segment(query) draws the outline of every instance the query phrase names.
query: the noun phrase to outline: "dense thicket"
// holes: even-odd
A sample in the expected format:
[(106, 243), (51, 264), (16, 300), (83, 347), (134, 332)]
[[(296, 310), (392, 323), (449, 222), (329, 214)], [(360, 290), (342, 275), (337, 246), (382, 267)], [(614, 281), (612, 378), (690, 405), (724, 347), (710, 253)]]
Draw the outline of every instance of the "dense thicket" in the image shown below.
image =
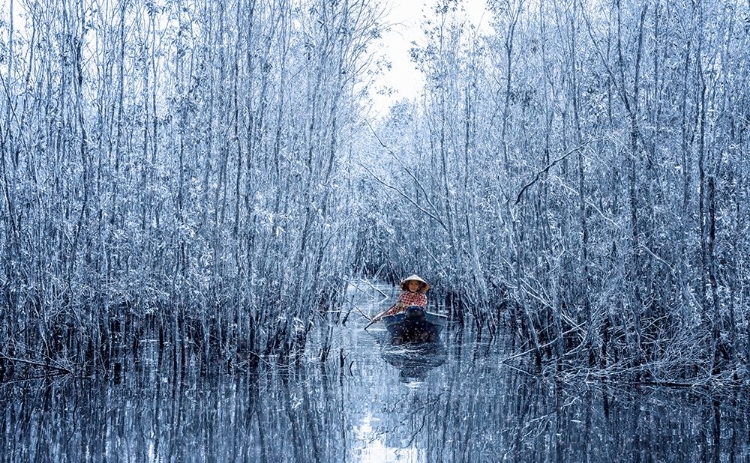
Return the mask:
[(366, 46), (377, 34), (378, 13), (369, 0), (315, 1), (197, 0), (127, 1), (9, 1), (0, 29), (2, 96), (0, 103), (0, 174), (3, 179), (0, 206), (0, 373), (10, 358), (68, 368), (103, 365), (123, 350), (135, 352), (145, 330), (153, 330), (162, 347), (173, 349), (177, 367), (191, 350), (209, 356), (212, 348), (228, 355), (238, 350), (285, 356), (300, 350), (315, 314), (336, 303), (353, 250), (352, 201), (345, 193), (350, 180), (348, 156), (355, 126), (355, 88), (367, 63)]
[(558, 369), (585, 365), (605, 374), (632, 373), (656, 382), (700, 378), (745, 379), (750, 351), (749, 195), (748, 130), (750, 123), (750, 5), (740, 0), (667, 1), (489, 0), (492, 32), (480, 31), (461, 20), (459, 0), (440, 0), (425, 18), (425, 42), (411, 51), (428, 81), (421, 99), (396, 105), (381, 124), (359, 124), (361, 84), (372, 55), (367, 47), (379, 32), (377, 7), (367, 0), (309, 1), (205, 0), (37, 2), (10, 0), (0, 30), (0, 177), (0, 289), (0, 374), (12, 359), (69, 369), (105, 365), (122, 352), (136, 352), (146, 330), (173, 352), (177, 368), (189, 353), (230, 356), (239, 351), (286, 356), (299, 352), (317, 315), (337, 305), (350, 271), (395, 278), (417, 270), (454, 302), (455, 315), (494, 335), (507, 321), (521, 347), (540, 364), (551, 358)]
[[(750, 168), (747, 158), (750, 121), (750, 5), (741, 1), (705, 0), (694, 2), (651, 1), (490, 0), (493, 33), (483, 36), (460, 19), (460, 1), (440, 1), (425, 25), (426, 45), (413, 49), (413, 56), (429, 80), (422, 101), (395, 107), (372, 144), (388, 154), (393, 170), (380, 169), (372, 185), (397, 206), (386, 212), (376, 200), (372, 215), (388, 214), (393, 218), (362, 237), (372, 255), (361, 254), (362, 262), (391, 262), (395, 270), (417, 269), (432, 281), (459, 294), (478, 325), (495, 333), (505, 313), (522, 344), (541, 362), (550, 357), (560, 369), (572, 364), (602, 368), (608, 373), (628, 371), (657, 382), (722, 374), (746, 378), (750, 346), (748, 203)], [(383, 243), (406, 243), (405, 252)]]

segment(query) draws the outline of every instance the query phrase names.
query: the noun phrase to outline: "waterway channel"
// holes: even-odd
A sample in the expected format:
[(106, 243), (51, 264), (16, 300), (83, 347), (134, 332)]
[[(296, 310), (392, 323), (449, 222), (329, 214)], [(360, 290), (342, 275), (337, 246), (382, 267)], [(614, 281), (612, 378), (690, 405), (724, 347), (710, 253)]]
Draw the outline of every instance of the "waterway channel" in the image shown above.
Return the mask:
[[(366, 317), (383, 309), (395, 295), (394, 289), (362, 282), (351, 287), (347, 323), (334, 328), (330, 359), (322, 365), (317, 359), (320, 346), (314, 335), (300, 366), (281, 367), (266, 359), (259, 374), (235, 369), (225, 374), (202, 375), (196, 370), (178, 378), (157, 368), (155, 357), (143, 356), (141, 365), (117, 378), (102, 380), (61, 378), (15, 381), (0, 384), (0, 462), (394, 462), (592, 462), (621, 461), (649, 462), (746, 461), (750, 458), (750, 428), (748, 424), (748, 398), (743, 391), (715, 393), (701, 388), (659, 388), (585, 380), (585, 376), (553, 377), (531, 373), (523, 357), (515, 357), (509, 342), (478, 340), (469, 332), (449, 327), (439, 342), (423, 352), (411, 347), (389, 345), (385, 331), (376, 325), (365, 331)], [(321, 338), (329, 329), (321, 326), (316, 335)], [(140, 344), (148, 350), (148, 339)]]

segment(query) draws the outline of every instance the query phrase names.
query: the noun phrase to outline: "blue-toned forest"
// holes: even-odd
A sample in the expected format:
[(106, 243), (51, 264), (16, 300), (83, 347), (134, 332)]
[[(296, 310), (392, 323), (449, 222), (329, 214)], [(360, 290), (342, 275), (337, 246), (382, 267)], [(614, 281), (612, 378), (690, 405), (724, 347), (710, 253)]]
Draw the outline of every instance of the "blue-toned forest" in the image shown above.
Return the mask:
[[(425, 81), (417, 96), (394, 99), (388, 109), (374, 108), (391, 64), (381, 39), (394, 31), (385, 2), (371, 0), (0, 0), (0, 462), (407, 461), (742, 461), (749, 456), (750, 321), (750, 2), (738, 0), (488, 0), (482, 28), (467, 19), (468, 0), (437, 0), (427, 4), (409, 55)], [(427, 308), (407, 307), (396, 327), (385, 316), (406, 276), (417, 273), (412, 301), (429, 300)], [(435, 319), (425, 343), (402, 343), (405, 323), (424, 326)]]
[[(378, 72), (375, 42), (386, 28), (382, 4), (368, 0), (304, 1), (281, 0), (33, 1), (7, 0), (0, 33), (0, 380), (40, 371), (106, 376), (136, 351), (147, 332), (172, 359), (175, 372), (194, 360), (221, 370), (239, 353), (259, 363), (292, 363), (308, 349), (311, 330), (364, 319), (344, 306), (347, 284), (361, 277), (393, 283), (415, 270), (432, 283), (431, 301), (451, 315), (454, 324), (484, 339), (509, 340), (531, 370), (553, 372), (586, 371), (589, 378), (624, 379), (663, 384), (747, 385), (750, 350), (749, 133), (750, 115), (750, 5), (739, 0), (665, 1), (495, 0), (488, 2), (492, 33), (480, 32), (460, 19), (461, 1), (440, 0), (424, 15), (424, 40), (410, 51), (427, 81), (421, 97), (396, 103), (384, 118), (368, 118), (368, 92)], [(324, 334), (319, 362), (337, 362), (329, 356)]]

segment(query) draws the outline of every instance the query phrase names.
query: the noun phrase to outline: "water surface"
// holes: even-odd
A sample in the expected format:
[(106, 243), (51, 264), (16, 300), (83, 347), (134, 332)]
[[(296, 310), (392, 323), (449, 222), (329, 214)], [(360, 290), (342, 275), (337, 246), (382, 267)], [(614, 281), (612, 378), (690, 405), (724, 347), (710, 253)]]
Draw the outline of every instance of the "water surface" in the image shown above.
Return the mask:
[[(352, 290), (351, 313), (345, 326), (335, 328), (329, 361), (321, 365), (316, 359), (323, 328), (310, 341), (307, 357), (299, 366), (281, 367), (268, 358), (257, 373), (234, 369), (224, 374), (201, 375), (197, 367), (178, 378), (158, 367), (158, 359), (144, 339), (140, 364), (126, 368), (121, 377), (105, 380), (56, 378), (0, 384), (0, 460), (17, 462), (38, 461), (192, 462), (205, 461), (373, 462), (618, 461), (747, 461), (750, 457), (747, 397), (743, 391), (715, 393), (698, 388), (684, 389), (654, 388), (586, 381), (584, 375), (565, 376), (563, 380), (528, 373), (524, 358), (515, 358), (507, 343), (478, 341), (469, 333), (449, 329), (438, 344), (416, 353), (412, 347), (390, 346), (382, 328), (362, 329), (368, 321), (358, 313), (373, 314), (389, 301), (364, 283), (361, 291)], [(389, 296), (390, 288), (380, 288)]]

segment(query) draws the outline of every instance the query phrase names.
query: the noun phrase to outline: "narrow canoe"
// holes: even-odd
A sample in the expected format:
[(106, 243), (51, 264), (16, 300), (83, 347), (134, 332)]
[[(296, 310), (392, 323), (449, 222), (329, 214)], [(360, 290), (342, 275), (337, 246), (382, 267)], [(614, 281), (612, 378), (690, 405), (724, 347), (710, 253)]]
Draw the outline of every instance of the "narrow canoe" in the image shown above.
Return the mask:
[(424, 308), (417, 306), (410, 306), (404, 312), (384, 317), (382, 320), (391, 336), (394, 343), (398, 344), (406, 342), (412, 343), (427, 342), (432, 342), (436, 341), (441, 331), (447, 324), (447, 316), (426, 311)]

